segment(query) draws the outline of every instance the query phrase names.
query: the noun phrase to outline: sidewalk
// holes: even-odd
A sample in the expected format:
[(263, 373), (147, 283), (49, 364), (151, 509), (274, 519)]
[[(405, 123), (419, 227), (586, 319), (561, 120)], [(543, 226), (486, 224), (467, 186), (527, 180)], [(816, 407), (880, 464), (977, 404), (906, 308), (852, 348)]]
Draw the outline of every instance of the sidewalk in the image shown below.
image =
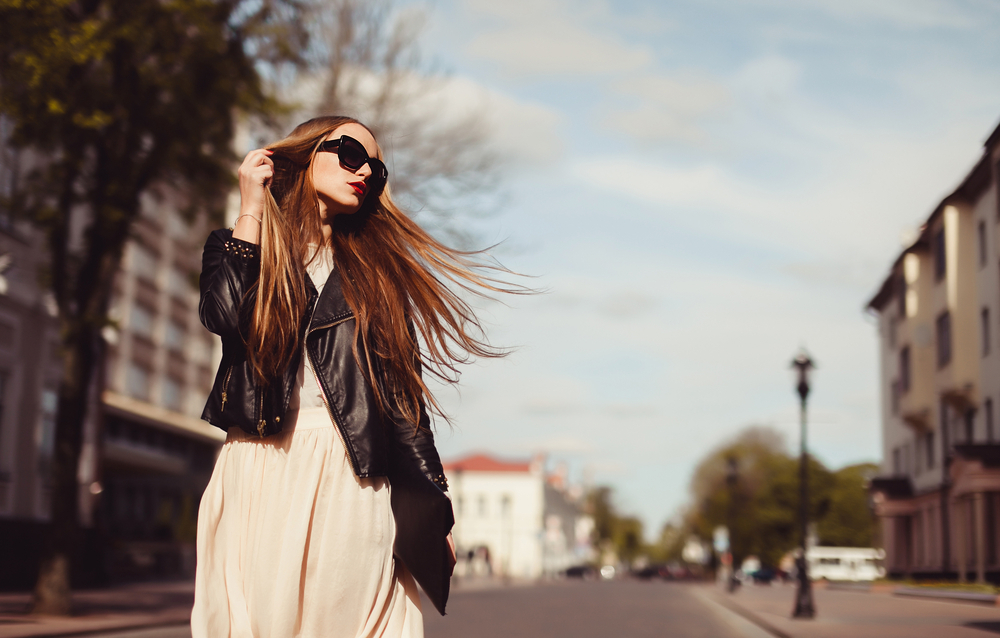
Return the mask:
[(0, 593), (0, 638), (11, 638), (82, 635), (99, 632), (170, 625), (181, 625), (189, 622), (193, 602), (194, 582), (143, 583), (106, 589), (73, 592), (73, 613), (71, 617), (34, 616), (29, 614), (31, 595), (27, 593)]
[(979, 604), (894, 596), (890, 591), (869, 593), (828, 588), (814, 588), (814, 598), (817, 615), (813, 620), (792, 620), (791, 615), (794, 605), (795, 584), (769, 586), (745, 586), (731, 596), (715, 585), (706, 592), (710, 599), (745, 617), (778, 638), (941, 638), (984, 638), (1000, 632), (1000, 608)]

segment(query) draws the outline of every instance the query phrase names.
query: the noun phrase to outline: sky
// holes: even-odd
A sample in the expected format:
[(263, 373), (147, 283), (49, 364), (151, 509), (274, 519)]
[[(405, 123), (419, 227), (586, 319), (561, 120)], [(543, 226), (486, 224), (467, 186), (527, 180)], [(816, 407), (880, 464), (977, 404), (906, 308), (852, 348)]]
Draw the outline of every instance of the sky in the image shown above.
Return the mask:
[(488, 241), (503, 240), (496, 256), (545, 293), (481, 307), (494, 343), (517, 347), (507, 359), (478, 362), (463, 372), (460, 390), (439, 391), (454, 426), (438, 425), (438, 448), (446, 461), (476, 451), (516, 460), (544, 452), (550, 468), (566, 462), (572, 481), (611, 485), (620, 511), (642, 518), (649, 539), (688, 503), (691, 472), (701, 457), (748, 425), (768, 425), (786, 435), (790, 452), (798, 446), (798, 404), (789, 363), (803, 346), (817, 363), (809, 405), (809, 450), (830, 467), (881, 459), (877, 328), (865, 309), (906, 239), (979, 160), (983, 142), (1000, 121), (1000, 3), (993, 0), (681, 0), (670, 2), (587, 0), (431, 0), (422, 45), (426, 56), (448, 72), (454, 103), (473, 104), (489, 116), (494, 144), (513, 159), (505, 170), (495, 213), (483, 222)]

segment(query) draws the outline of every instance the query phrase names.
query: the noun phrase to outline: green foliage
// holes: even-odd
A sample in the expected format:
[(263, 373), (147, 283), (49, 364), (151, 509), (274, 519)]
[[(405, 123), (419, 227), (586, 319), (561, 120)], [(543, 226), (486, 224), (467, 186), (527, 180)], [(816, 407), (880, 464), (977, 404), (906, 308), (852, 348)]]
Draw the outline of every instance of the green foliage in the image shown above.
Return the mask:
[(170, 195), (177, 210), (221, 218), (224, 197), (233, 184), (234, 154), (231, 147), (236, 118), (242, 112), (264, 117), (278, 105), (265, 91), (260, 70), (296, 62), (306, 31), (298, 17), (298, 0), (0, 0), (0, 114), (5, 120), (1, 172), (12, 190), (0, 204), (7, 212), (30, 221), (45, 234), (49, 263), (42, 280), (50, 287), (56, 303), (64, 362), (60, 385), (52, 484), (51, 537), (40, 572), (36, 611), (64, 614), (69, 607), (67, 574), (60, 566), (71, 555), (77, 519), (77, 476), (83, 417), (88, 412), (86, 387), (100, 361), (100, 329), (106, 325), (111, 286), (143, 195)]
[(830, 494), (829, 508), (825, 516), (818, 521), (817, 531), (821, 544), (836, 546), (869, 547), (876, 543), (874, 519), (869, 506), (867, 490), (868, 481), (878, 473), (878, 466), (869, 462), (842, 468), (834, 474), (835, 482)]
[[(756, 555), (763, 564), (776, 566), (783, 554), (799, 545), (799, 459), (788, 454), (781, 436), (772, 430), (756, 427), (744, 431), (731, 442), (713, 450), (696, 468), (690, 485), (694, 501), (685, 518), (686, 531), (710, 540), (715, 527), (729, 526), (732, 551), (737, 562), (750, 555)], [(847, 546), (870, 546), (874, 539), (873, 520), (867, 505), (866, 479), (874, 466), (867, 464), (849, 467), (833, 473), (811, 456), (808, 463), (809, 503), (809, 521), (816, 522), (820, 544)], [(736, 464), (735, 480), (727, 480), (728, 459), (734, 459)]]
[(643, 524), (637, 517), (619, 515), (612, 501), (612, 489), (605, 486), (600, 486), (593, 489), (587, 497), (587, 508), (595, 523), (595, 546), (605, 546), (610, 543), (620, 559), (629, 562), (647, 551), (643, 538)]

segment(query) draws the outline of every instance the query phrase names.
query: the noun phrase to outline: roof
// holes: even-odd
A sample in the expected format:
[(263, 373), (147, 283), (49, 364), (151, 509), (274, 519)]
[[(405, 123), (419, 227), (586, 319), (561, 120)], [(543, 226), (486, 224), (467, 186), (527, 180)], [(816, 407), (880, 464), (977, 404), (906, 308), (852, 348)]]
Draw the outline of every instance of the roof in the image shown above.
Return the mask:
[(984, 147), (990, 151), (995, 145), (1000, 144), (1000, 124), (997, 127), (987, 139), (984, 144)]
[(904, 249), (894, 262), (887, 277), (883, 281), (877, 293), (871, 298), (866, 307), (878, 311), (882, 309), (894, 293), (894, 274), (904, 256), (908, 253), (928, 246), (935, 220), (940, 216), (946, 206), (958, 202), (973, 204), (986, 190), (990, 185), (992, 178), (991, 168), (989, 163), (990, 151), (994, 145), (1000, 144), (1000, 126), (998, 126), (984, 144), (984, 152), (959, 185), (939, 202), (922, 226), (918, 238), (914, 244)]
[(531, 469), (531, 461), (518, 461), (514, 462), (501, 460), (486, 454), (475, 454), (442, 464), (445, 471), (494, 472), (510, 472), (529, 473)]

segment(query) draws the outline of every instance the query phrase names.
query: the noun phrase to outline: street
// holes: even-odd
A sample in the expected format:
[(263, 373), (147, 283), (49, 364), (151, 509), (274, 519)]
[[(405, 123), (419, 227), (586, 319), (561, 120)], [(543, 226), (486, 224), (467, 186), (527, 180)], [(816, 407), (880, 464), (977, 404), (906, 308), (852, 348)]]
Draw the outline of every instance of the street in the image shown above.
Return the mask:
[[(439, 617), (424, 600), (426, 638), (641, 638), (652, 637), (703, 638), (939, 638), (986, 638), (1000, 634), (1000, 608), (987, 605), (917, 599), (899, 596), (820, 588), (815, 592), (818, 614), (815, 620), (790, 620), (793, 586), (747, 587), (730, 596), (711, 584), (648, 582), (626, 580), (609, 582), (554, 581), (536, 585), (460, 587), (453, 592), (446, 617)], [(105, 638), (190, 638), (190, 629), (182, 624), (163, 627), (89, 634)], [(33, 633), (6, 634), (0, 626), (0, 635), (29, 636)]]
[[(699, 595), (704, 587), (637, 581), (595, 582), (561, 581), (535, 586), (493, 587), (488, 589), (468, 590), (457, 589), (453, 592), (446, 617), (442, 617), (424, 600), (426, 638), (556, 638), (561, 637), (586, 638), (644, 638), (648, 637), (711, 638), (768, 638), (768, 634), (737, 615)], [(101, 634), (102, 638), (190, 638), (190, 631), (186, 626), (171, 627)]]
[(723, 607), (704, 597), (705, 587), (671, 583), (624, 580), (609, 582), (558, 581), (538, 586), (472, 591), (456, 590), (445, 617), (425, 612), (425, 634), (427, 638), (562, 638), (640, 638), (667, 637), (690, 638), (766, 638), (770, 635)]

